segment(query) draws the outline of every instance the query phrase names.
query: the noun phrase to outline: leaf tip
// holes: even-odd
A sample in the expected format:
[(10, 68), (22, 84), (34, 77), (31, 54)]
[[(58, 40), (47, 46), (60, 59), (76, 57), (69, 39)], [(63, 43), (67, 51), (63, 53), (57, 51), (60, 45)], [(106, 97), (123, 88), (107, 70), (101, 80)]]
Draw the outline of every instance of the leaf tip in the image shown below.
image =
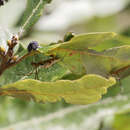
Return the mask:
[(112, 86), (112, 85), (116, 84), (116, 79), (114, 77), (110, 77), (109, 80), (110, 86)]

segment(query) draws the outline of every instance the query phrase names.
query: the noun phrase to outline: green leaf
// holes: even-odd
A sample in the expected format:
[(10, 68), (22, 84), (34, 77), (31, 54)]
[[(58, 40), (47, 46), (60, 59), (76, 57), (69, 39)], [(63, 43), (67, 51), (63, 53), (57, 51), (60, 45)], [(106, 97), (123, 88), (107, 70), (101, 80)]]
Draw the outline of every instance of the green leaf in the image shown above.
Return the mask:
[(100, 76), (96, 75), (87, 75), (80, 78), (81, 79), (70, 81), (72, 80), (58, 80), (54, 82), (42, 82), (35, 80), (30, 79), (18, 81), (18, 82), (7, 85), (0, 88), (0, 95), (7, 95), (11, 96), (24, 98), (27, 99), (31, 99), (31, 97), (34, 101), (41, 102), (53, 102), (60, 101), (62, 97), (67, 103), (78, 104), (88, 104), (96, 102), (101, 99), (101, 96), (107, 92), (107, 88), (111, 86), (116, 83), (115, 79), (113, 78), (106, 79)]
[[(25, 56), (25, 59), (23, 61), (12, 67), (8, 69), (1, 75), (0, 80), (0, 86), (2, 86), (6, 84), (12, 83), (23, 79), (35, 79), (36, 73), (36, 68), (31, 65), (32, 62), (36, 62), (43, 61), (49, 59), (49, 57), (43, 54), (35, 52), (30, 53), (26, 58)], [(54, 81), (60, 79), (66, 74), (68, 70), (60, 65), (61, 64), (55, 63), (54, 65), (48, 68), (39, 68), (38, 72), (38, 76), (39, 80), (44, 81)], [(20, 56), (26, 55), (27, 54), (27, 50), (23, 49), (23, 50), (19, 52), (21, 53), (16, 53)], [(30, 76), (29, 73), (30, 73), (32, 72), (32, 73)], [(6, 80), (7, 79), (9, 80)]]
[(129, 130), (130, 128), (130, 122), (129, 124), (130, 118), (130, 109), (120, 112), (116, 113), (114, 118), (113, 125), (113, 129), (116, 130)]
[[(30, 54), (30, 56), (25, 59), (25, 60), (13, 67), (8, 70), (1, 76), (0, 83), (2, 85), (15, 82), (22, 79), (29, 79), (27, 78), (35, 79), (35, 71), (32, 75), (28, 76), (25, 76), (33, 70), (36, 70), (31, 65), (32, 60), (34, 62), (44, 61), (48, 58), (47, 54), (53, 54), (57, 56), (60, 59), (59, 62), (48, 68), (47, 69), (40, 67), (38, 72), (39, 80), (44, 81), (55, 81), (59, 79), (68, 79), (72, 80), (77, 79), (87, 74), (97, 74), (102, 76), (107, 77), (111, 76), (111, 72), (116, 71), (121, 68), (130, 65), (130, 58), (129, 60), (130, 54), (130, 46), (123, 46), (111, 48), (101, 52), (97, 52), (91, 49), (86, 49), (85, 48), (87, 45), (87, 43), (83, 42), (83, 44), (79, 42), (71, 42), (73, 41), (77, 41), (72, 39), (80, 39), (80, 37), (90, 37), (89, 35), (93, 36), (93, 38), (97, 36), (101, 36), (100, 37), (96, 45), (98, 47), (99, 44), (102, 43), (100, 38), (104, 36), (106, 37), (110, 35), (112, 33), (97, 33), (95, 34), (85, 34), (77, 36), (76, 36), (69, 41), (68, 42), (52, 45), (42, 45), (42, 49), (41, 47), (38, 52)], [(19, 55), (21, 56), (27, 53), (26, 51), (22, 51)], [(127, 76), (129, 75), (129, 71), (126, 71), (123, 75)], [(90, 43), (88, 42), (89, 47), (91, 48), (91, 41)], [(20, 75), (21, 71), (22, 69), (22, 74)], [(8, 82), (6, 79), (8, 76)]]
[[(38, 74), (40, 82), (41, 81), (55, 81), (59, 79), (66, 79), (73, 80), (81, 78), (83, 75), (90, 74), (97, 74), (102, 76), (107, 77), (111, 76), (111, 72), (116, 71), (121, 68), (130, 65), (130, 58), (129, 60), (130, 54), (130, 46), (123, 46), (111, 48), (101, 52), (96, 52), (95, 50), (89, 49), (85, 49), (86, 46), (92, 48), (91, 43), (91, 42), (87, 45), (83, 39), (84, 42), (79, 43), (74, 40), (75, 39), (80, 39), (80, 36), (84, 38), (87, 37), (93, 36), (93, 38), (97, 36), (100, 37), (95, 45), (98, 47), (102, 40), (101, 38), (109, 36), (109, 34), (111, 38), (112, 33), (97, 33), (95, 34), (85, 34), (77, 36), (76, 36), (70, 40), (70, 41), (58, 44), (52, 45), (43, 45), (43, 47), (39, 49), (40, 50), (35, 53), (31, 53), (29, 57), (27, 57), (20, 63), (4, 72), (0, 79), (0, 84), (1, 86), (5, 84), (12, 83), (22, 79), (29, 79), (27, 78), (35, 79), (35, 72), (35, 68), (32, 67), (31, 62), (35, 62), (44, 61), (48, 59), (48, 54), (53, 54), (57, 56), (60, 59), (59, 62), (50, 67), (46, 69), (46, 68), (39, 67)], [(24, 50), (17, 55), (21, 56), (27, 53), (28, 52)], [(29, 76), (25, 76), (32, 71), (33, 70), (34, 70), (33, 74)], [(126, 71), (123, 75), (127, 76), (129, 75), (129, 71)], [(6, 79), (8, 76), (8, 82)], [(105, 44), (105, 39), (104, 42)], [(74, 41), (76, 42), (71, 42)]]
[(40, 16), (42, 16), (44, 7), (45, 5), (46, 4), (51, 2), (51, 0), (27, 0), (27, 3), (26, 8), (23, 14), (19, 20), (17, 24), (18, 25), (23, 27), (21, 28), (27, 32), (27, 30), (28, 32), (30, 28), (31, 29), (35, 23), (39, 20)]
[(80, 51), (89, 49), (93, 49), (93, 50), (101, 52), (102, 51), (113, 47), (117, 47), (125, 45), (130, 45), (130, 38), (127, 38), (117, 34), (113, 32), (100, 32), (96, 33), (91, 33), (75, 35), (70, 41), (65, 42), (60, 45), (60, 49), (61, 48), (67, 49), (65, 48), (76, 50), (80, 50)]
[[(94, 34), (88, 34), (80, 35), (76, 36), (70, 40), (70, 41), (59, 44), (53, 45), (49, 48), (44, 47), (38, 50), (42, 53), (46, 53), (55, 55), (61, 59), (60, 63), (65, 67), (70, 70), (70, 72), (77, 75), (94, 74), (98, 74), (106, 77), (112, 74), (111, 73), (111, 72), (116, 71), (118, 71), (117, 70), (130, 65), (130, 46), (126, 44), (126, 46), (123, 42), (121, 46), (118, 47), (118, 45), (115, 45), (115, 47), (111, 48), (112, 47), (114, 43), (110, 44), (110, 46), (104, 46), (107, 48), (101, 48), (105, 51), (98, 52), (96, 51), (100, 48), (101, 44), (102, 46), (108, 42), (113, 36), (113, 33), (98, 33)], [(128, 73), (126, 76), (129, 75)]]

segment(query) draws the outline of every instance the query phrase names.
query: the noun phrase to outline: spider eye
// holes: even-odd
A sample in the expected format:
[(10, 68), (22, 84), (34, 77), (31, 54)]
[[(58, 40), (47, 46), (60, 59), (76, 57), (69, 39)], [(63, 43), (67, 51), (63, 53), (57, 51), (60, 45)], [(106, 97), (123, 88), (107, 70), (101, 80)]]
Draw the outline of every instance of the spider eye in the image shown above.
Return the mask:
[(39, 49), (39, 45), (37, 41), (34, 41), (30, 42), (27, 48), (29, 53), (30, 52), (33, 50), (37, 50), (38, 47)]

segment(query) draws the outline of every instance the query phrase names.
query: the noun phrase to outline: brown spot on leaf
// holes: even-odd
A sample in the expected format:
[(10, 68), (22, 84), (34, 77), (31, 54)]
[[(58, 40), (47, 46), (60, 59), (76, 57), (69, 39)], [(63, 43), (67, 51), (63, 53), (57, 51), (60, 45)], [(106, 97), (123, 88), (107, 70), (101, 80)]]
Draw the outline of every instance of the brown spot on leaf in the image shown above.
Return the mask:
[(70, 56), (72, 56), (73, 55), (72, 51), (69, 55)]
[(76, 52), (78, 51), (71, 51), (71, 53), (69, 53), (69, 56), (71, 56), (78, 53)]
[(80, 62), (81, 62), (81, 59), (76, 59)]
[(77, 68), (74, 66), (72, 66), (72, 69), (75, 70)]

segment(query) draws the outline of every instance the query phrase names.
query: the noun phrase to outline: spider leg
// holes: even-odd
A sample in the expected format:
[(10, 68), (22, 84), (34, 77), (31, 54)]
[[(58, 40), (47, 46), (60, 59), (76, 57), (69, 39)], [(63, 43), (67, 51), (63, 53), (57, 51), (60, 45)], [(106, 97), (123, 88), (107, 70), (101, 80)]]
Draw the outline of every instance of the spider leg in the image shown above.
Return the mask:
[(123, 86), (120, 78), (118, 77), (117, 76), (117, 81), (119, 84), (121, 94), (122, 93), (124, 92)]
[(37, 67), (36, 66), (35, 75), (35, 79), (38, 80), (39, 80), (38, 73), (39, 68)]

